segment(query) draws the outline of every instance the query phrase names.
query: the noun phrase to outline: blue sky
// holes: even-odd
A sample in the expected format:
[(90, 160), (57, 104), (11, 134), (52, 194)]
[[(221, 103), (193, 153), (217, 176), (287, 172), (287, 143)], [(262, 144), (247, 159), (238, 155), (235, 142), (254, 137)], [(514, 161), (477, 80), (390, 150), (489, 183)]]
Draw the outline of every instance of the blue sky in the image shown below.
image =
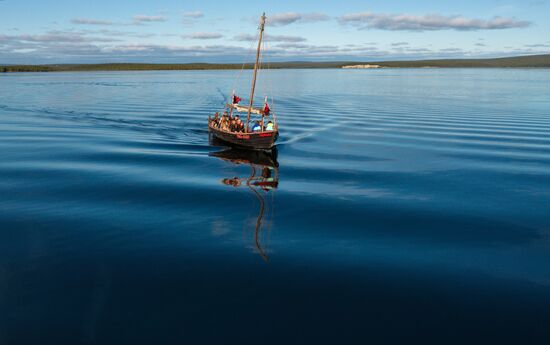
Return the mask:
[(239, 62), (252, 59), (251, 50), (259, 16), (264, 10), (268, 18), (266, 30), (268, 55), (272, 61), (297, 60), (348, 60), (367, 61), (400, 59), (492, 57), (550, 53), (550, 0), (516, 1), (493, 0), (485, 1), (320, 1), (299, 0), (259, 1), (183, 1), (161, 0), (154, 1), (122, 0), (69, 1), (65, 0), (0, 0), (0, 63), (78, 63), (101, 62)]

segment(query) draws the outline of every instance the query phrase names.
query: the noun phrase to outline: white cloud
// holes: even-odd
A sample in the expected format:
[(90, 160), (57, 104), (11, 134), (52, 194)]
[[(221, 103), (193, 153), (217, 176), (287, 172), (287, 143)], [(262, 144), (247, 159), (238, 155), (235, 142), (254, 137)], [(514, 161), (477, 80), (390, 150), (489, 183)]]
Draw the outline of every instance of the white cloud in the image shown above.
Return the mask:
[(204, 16), (203, 12), (199, 11), (187, 11), (189, 12), (184, 12), (183, 15), (184, 18), (191, 18), (195, 19), (204, 17)]
[(298, 22), (315, 22), (328, 20), (329, 18), (327, 15), (319, 13), (305, 13), (303, 14), (295, 12), (289, 12), (285, 13), (280, 13), (267, 16), (266, 23), (273, 26), (282, 26), (292, 24)]
[(338, 19), (341, 24), (349, 24), (357, 26), (361, 29), (376, 29), (398, 31), (396, 30), (419, 31), (448, 30), (472, 31), (473, 30), (493, 30), (498, 29), (521, 28), (529, 26), (531, 22), (518, 20), (513, 18), (495, 17), (489, 20), (468, 18), (459, 15), (447, 16), (436, 14), (421, 15), (401, 14), (384, 14), (367, 12), (349, 14), (342, 16)]
[[(266, 34), (265, 37), (266, 41), (271, 42), (305, 42), (307, 39), (303, 37), (296, 36), (278, 35), (270, 35)], [(235, 35), (234, 40), (239, 41), (255, 41), (259, 38), (254, 35), (246, 34), (240, 34), (236, 36)]]
[[(27, 42), (13, 41), (12, 38), (0, 35), (0, 44), (5, 46), (0, 52), (0, 59), (6, 63), (59, 63), (108, 62), (139, 62), (154, 63), (169, 62), (173, 63), (190, 62), (242, 62), (244, 57), (250, 56), (247, 48), (231, 45), (196, 45), (190, 46), (143, 44), (137, 43), (105, 44), (97, 42), (91, 43), (82, 42), (50, 41), (51, 38), (37, 42)], [(406, 46), (401, 50), (385, 50), (370, 46), (362, 45), (351, 47), (341, 47), (330, 45), (319, 46), (300, 43), (282, 43), (270, 48), (271, 61), (313, 60), (322, 61), (377, 61), (446, 58), (487, 57), (548, 53), (548, 49), (544, 50), (534, 49), (513, 49), (502, 51), (487, 51), (480, 55), (479, 51), (463, 50), (457, 48), (433, 49), (410, 47)]]
[(200, 11), (188, 11), (183, 13), (183, 18), (182, 23), (187, 26), (191, 26), (198, 20), (204, 17), (204, 13)]
[(222, 37), (223, 37), (223, 35), (219, 33), (213, 32), (196, 32), (189, 35), (186, 35), (182, 36), (183, 38), (198, 39), (218, 39)]
[(282, 43), (275, 46), (278, 48), (298, 49), (307, 49), (313, 46), (307, 44), (301, 43)]
[(267, 18), (267, 23), (274, 26), (279, 26), (291, 24), (301, 19), (301, 15), (298, 13), (294, 12), (291, 12), (287, 13), (283, 13), (275, 14)]
[(133, 18), (133, 23), (139, 25), (139, 24), (155, 22), (163, 22), (167, 21), (167, 18), (161, 15), (135, 15)]
[(311, 22), (326, 21), (330, 19), (329, 16), (328, 16), (324, 14), (315, 12), (316, 13), (306, 13), (302, 15), (302, 21), (305, 22)]
[(246, 53), (246, 49), (241, 47), (221, 45), (191, 46), (156, 45), (154, 44), (129, 44), (125, 45), (120, 45), (109, 47), (102, 49), (106, 53), (112, 53), (134, 55), (137, 53), (144, 57), (153, 56), (162, 56), (166, 57), (183, 56), (189, 57), (206, 56), (218, 56), (222, 54), (226, 54), (229, 51), (235, 54), (240, 55)]
[(116, 42), (121, 40), (115, 38), (99, 37), (90, 37), (80, 32), (62, 31), (50, 31), (46, 33), (35, 35), (28, 34), (12, 35), (0, 35), (0, 41), (23, 44), (28, 43), (38, 44), (39, 43), (74, 43), (97, 42)]
[(103, 20), (92, 19), (86, 18), (75, 18), (70, 21), (74, 24), (89, 25), (106, 25), (106, 26), (115, 24), (111, 21)]
[[(150, 38), (158, 35), (156, 33), (146, 32), (140, 32), (126, 31), (118, 30), (100, 29), (96, 30), (90, 29), (86, 29), (77, 32), (80, 34), (85, 35), (99, 35), (104, 36), (121, 38), (125, 37), (130, 38)], [(174, 35), (177, 36), (179, 35)]]

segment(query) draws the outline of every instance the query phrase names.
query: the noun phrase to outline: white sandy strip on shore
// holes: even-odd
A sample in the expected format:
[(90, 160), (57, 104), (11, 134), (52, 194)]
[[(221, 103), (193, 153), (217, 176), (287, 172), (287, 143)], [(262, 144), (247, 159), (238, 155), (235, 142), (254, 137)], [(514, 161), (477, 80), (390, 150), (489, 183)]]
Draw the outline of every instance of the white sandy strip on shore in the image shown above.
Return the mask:
[(377, 68), (381, 68), (383, 67), (379, 65), (375, 65), (367, 64), (365, 65), (352, 65), (342, 66), (342, 68), (363, 69)]

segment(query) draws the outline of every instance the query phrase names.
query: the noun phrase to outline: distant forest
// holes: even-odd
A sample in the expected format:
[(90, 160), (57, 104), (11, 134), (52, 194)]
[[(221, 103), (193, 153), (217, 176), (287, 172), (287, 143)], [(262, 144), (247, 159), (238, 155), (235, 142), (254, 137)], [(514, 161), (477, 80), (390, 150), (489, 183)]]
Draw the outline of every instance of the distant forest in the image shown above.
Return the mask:
[[(351, 61), (329, 62), (280, 62), (270, 63), (270, 68), (277, 69), (316, 68), (340, 68), (344, 66), (368, 64), (373, 65), (378, 65), (383, 68), (502, 68), (550, 68), (550, 54), (537, 55), (486, 59), (451, 59), (429, 60), (399, 61), (373, 61), (367, 62)], [(79, 71), (135, 71), (158, 70), (218, 70), (241, 69), (243, 64), (221, 64), (199, 63), (173, 64), (116, 63), (111, 64), (60, 64), (38, 65), (0, 65), (0, 72), (56, 72)], [(244, 68), (249, 69), (253, 68), (253, 64), (245, 64)]]

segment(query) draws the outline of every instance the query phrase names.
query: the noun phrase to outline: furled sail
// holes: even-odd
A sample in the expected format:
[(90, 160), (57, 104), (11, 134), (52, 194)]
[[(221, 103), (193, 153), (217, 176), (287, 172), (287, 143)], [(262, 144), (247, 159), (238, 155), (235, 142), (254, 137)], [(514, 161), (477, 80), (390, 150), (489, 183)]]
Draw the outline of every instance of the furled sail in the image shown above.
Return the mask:
[(243, 106), (236, 104), (230, 104), (227, 106), (231, 107), (238, 112), (243, 112), (248, 113), (249, 110), (249, 108), (251, 113), (261, 115), (263, 114), (263, 110), (261, 108), (257, 108), (253, 107), (251, 108), (247, 106)]

